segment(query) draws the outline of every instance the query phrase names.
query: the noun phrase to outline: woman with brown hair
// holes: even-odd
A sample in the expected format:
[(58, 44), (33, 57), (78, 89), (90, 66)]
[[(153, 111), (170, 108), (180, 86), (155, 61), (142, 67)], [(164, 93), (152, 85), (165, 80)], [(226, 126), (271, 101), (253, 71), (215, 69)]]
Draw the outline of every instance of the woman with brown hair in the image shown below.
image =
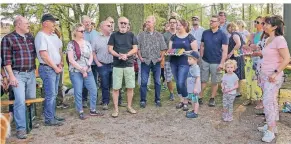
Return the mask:
[[(188, 111), (188, 100), (187, 98), (188, 94), (187, 92), (186, 81), (189, 69), (188, 58), (185, 54), (180, 56), (172, 56), (170, 57), (171, 69), (174, 76), (174, 78), (176, 82), (177, 91), (180, 98), (180, 101), (176, 107), (178, 109), (183, 108), (184, 111)], [(173, 49), (182, 49), (186, 51), (197, 51), (198, 53), (197, 42), (193, 35), (189, 34), (189, 23), (186, 21), (182, 19), (177, 21), (177, 33), (172, 36), (169, 43), (169, 48), (168, 52), (172, 50)]]
[(277, 131), (277, 127), (276, 123), (279, 119), (279, 109), (277, 97), (278, 97), (278, 92), (283, 82), (283, 75), (284, 75), (283, 71), (286, 67), (290, 61), (290, 53), (288, 48), (287, 43), (284, 37), (284, 23), (281, 16), (271, 16), (273, 17), (266, 18), (263, 24), (263, 30), (270, 36), (266, 40), (266, 44), (262, 51), (262, 55), (261, 68), (260, 78), (262, 86), (263, 94), (263, 100), (264, 112), (267, 124), (262, 127), (257, 128), (259, 131), (264, 132), (264, 137), (263, 135), (262, 141), (267, 142), (271, 142), (275, 137), (274, 133), (278, 132)]
[[(236, 56), (234, 55), (235, 51), (239, 51), (241, 50), (243, 45), (244, 45), (244, 41), (242, 35), (237, 31), (239, 30), (238, 26), (234, 23), (232, 22), (227, 25), (227, 30), (231, 35), (229, 39), (228, 52), (228, 59), (232, 59), (236, 61), (237, 63), (237, 69), (234, 71), (235, 73), (238, 77), (241, 83), (242, 80), (245, 79), (245, 72), (244, 68), (245, 64), (244, 61), (244, 57), (245, 56), (241, 55)], [(236, 95), (241, 96), (240, 92), (240, 88), (238, 88), (237, 93)]]

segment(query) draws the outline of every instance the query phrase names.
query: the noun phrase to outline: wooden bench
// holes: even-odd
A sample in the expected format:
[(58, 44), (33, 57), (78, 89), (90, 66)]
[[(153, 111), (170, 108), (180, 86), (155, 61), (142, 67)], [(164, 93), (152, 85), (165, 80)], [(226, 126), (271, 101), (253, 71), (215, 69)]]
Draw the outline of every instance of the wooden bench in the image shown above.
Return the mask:
[[(44, 101), (44, 98), (37, 98), (33, 99), (29, 99), (25, 100), (25, 103), (27, 107), (26, 110), (26, 129), (28, 134), (31, 131), (32, 127), (32, 122), (36, 115), (36, 109), (35, 105), (36, 103), (40, 103)], [(4, 106), (8, 106), (15, 103), (13, 102), (15, 101), (9, 100), (2, 100), (0, 103), (1, 107)]]

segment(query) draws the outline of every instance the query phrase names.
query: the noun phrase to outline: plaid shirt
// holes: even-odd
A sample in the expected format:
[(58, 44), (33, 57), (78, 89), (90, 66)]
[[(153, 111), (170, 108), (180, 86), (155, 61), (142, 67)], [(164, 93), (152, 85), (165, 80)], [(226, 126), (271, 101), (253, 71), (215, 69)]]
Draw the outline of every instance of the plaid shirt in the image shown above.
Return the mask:
[(1, 52), (2, 64), (3, 66), (10, 65), (11, 65), (12, 69), (15, 70), (21, 71), (30, 70), (34, 70), (36, 67), (35, 62), (36, 56), (36, 52), (34, 42), (34, 37), (30, 34), (25, 34), (25, 38), (14, 31), (13, 32), (4, 36), (2, 40), (1, 41)]

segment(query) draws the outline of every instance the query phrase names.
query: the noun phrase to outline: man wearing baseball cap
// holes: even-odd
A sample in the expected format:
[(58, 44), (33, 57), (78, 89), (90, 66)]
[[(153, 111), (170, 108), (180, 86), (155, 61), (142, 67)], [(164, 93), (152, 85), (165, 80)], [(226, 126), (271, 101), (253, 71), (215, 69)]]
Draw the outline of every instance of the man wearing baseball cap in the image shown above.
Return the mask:
[(60, 76), (60, 74), (63, 70), (63, 61), (61, 53), (62, 53), (62, 42), (54, 32), (55, 28), (55, 22), (59, 20), (50, 14), (44, 14), (41, 19), (42, 28), (37, 34), (35, 38), (35, 46), (38, 59), (40, 64), (39, 67), (39, 74), (43, 82), (44, 93), (45, 95), (44, 108), (45, 126), (59, 126), (63, 124), (64, 119), (56, 117), (55, 112), (56, 102), (56, 98), (58, 91), (58, 87)]
[(198, 47), (198, 51), (200, 48), (201, 40), (202, 36), (202, 32), (203, 33), (205, 29), (199, 25), (200, 21), (200, 18), (197, 16), (193, 16), (192, 19), (192, 26), (193, 26), (190, 32), (190, 34), (192, 34), (195, 38), (197, 41)]

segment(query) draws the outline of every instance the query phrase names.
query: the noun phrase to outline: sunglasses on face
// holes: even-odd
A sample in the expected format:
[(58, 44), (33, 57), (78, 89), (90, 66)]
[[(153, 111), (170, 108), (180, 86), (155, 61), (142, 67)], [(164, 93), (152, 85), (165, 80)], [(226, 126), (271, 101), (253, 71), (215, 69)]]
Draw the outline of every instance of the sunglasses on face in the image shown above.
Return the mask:
[(80, 31), (77, 32), (83, 33), (86, 31), (82, 30)]
[(216, 21), (210, 20), (210, 23), (214, 23), (219, 21)]
[(129, 24), (125, 22), (120, 22), (121, 26), (122, 25), (124, 24), (125, 25)]
[[(260, 24), (260, 22), (255, 20), (254, 23), (256, 24)], [(262, 24), (262, 23), (261, 22), (261, 24)]]
[(195, 18), (191, 20), (195, 21), (199, 21), (199, 19)]

